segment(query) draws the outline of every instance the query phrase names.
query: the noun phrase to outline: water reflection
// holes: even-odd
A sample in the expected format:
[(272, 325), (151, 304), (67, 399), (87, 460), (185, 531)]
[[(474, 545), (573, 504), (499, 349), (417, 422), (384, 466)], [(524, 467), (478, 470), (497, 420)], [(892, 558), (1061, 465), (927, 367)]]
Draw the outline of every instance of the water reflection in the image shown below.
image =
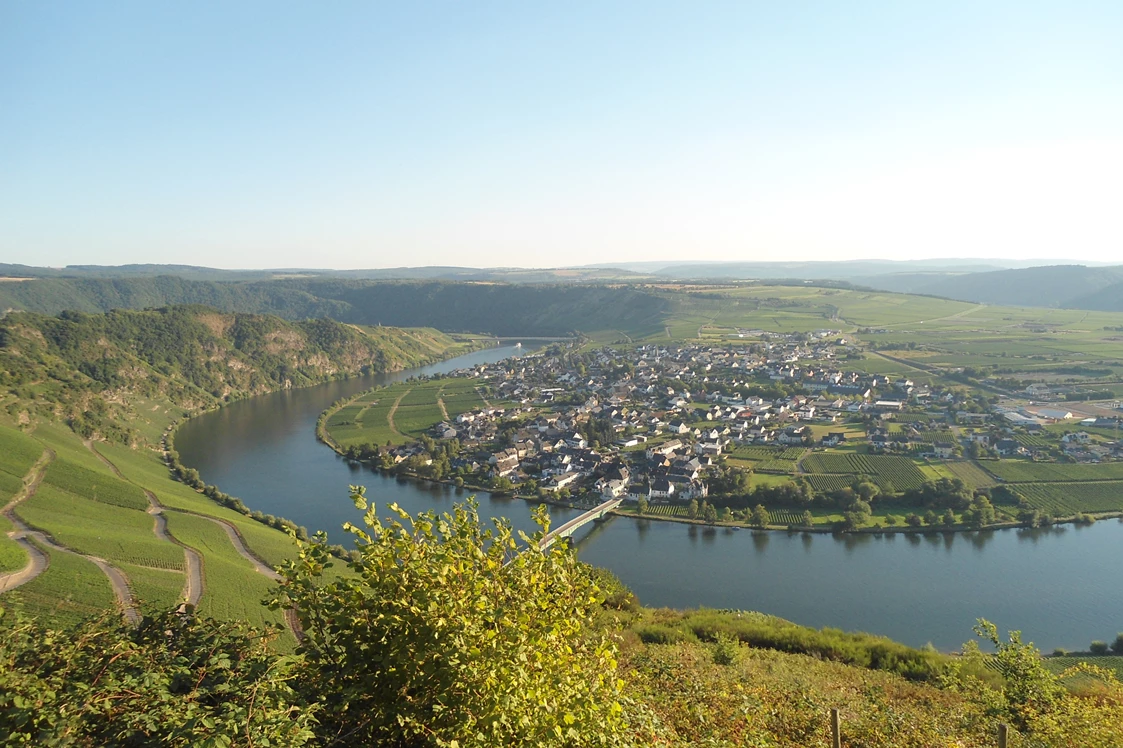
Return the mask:
[(765, 531), (753, 531), (751, 534), (752, 544), (754, 549), (758, 554), (762, 554), (767, 550), (772, 533)]

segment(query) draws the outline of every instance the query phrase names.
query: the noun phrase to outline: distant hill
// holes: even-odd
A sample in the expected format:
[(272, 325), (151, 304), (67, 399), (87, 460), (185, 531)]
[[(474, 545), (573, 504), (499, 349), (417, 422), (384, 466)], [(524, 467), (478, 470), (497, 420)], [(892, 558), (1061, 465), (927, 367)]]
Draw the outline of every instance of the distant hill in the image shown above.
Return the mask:
[(50, 268), (0, 263), (0, 278), (135, 279), (169, 276), (193, 281), (246, 281), (303, 278), (324, 278), (362, 280), (412, 280), (491, 281), (518, 283), (578, 283), (640, 278), (642, 274), (615, 268), (591, 267), (585, 268), (477, 268), (451, 266), (431, 266), (344, 270), (275, 268), (267, 269), (230, 270), (176, 264), (137, 264), (117, 266), (87, 265), (72, 265), (61, 268)]
[(851, 261), (831, 261), (795, 262), (783, 261), (724, 263), (715, 262), (674, 264), (655, 271), (656, 275), (678, 279), (782, 279), (839, 280), (853, 281), (859, 278), (905, 272), (975, 272), (1001, 269), (1009, 266), (985, 261), (957, 260), (920, 260), (898, 261), (876, 260), (855, 260)]
[(863, 284), (883, 290), (905, 291), (998, 305), (1056, 307), (1105, 311), (1123, 311), (1123, 266), (1091, 267), (1080, 265), (1057, 265), (988, 272), (935, 276), (928, 280), (916, 274), (863, 279)]
[(1123, 281), (1103, 287), (1085, 296), (1080, 297), (1069, 303), (1074, 308), (1101, 311), (1123, 311)]

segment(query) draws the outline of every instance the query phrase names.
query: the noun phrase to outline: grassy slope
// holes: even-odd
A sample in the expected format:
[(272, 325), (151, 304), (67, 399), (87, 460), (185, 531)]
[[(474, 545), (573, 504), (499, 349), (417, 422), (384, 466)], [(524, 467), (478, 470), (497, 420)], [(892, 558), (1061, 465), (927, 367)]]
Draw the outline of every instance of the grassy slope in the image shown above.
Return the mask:
[(106, 612), (114, 608), (115, 602), (112, 590), (105, 576), (92, 562), (70, 553), (50, 551), (43, 547), (39, 548), (49, 555), (50, 562), (47, 570), (27, 584), (5, 594), (0, 600), (24, 611), (40, 620), (63, 626), (72, 625), (84, 618)]

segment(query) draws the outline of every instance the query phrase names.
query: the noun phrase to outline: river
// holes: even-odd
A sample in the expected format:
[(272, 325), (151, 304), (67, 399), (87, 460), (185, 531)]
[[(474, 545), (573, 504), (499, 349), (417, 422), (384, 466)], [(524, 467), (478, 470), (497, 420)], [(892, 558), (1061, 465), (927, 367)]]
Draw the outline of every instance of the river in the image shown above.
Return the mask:
[[(678, 607), (704, 606), (759, 610), (804, 624), (878, 633), (917, 647), (929, 642), (943, 650), (955, 649), (969, 637), (976, 617), (989, 618), (1003, 630), (1016, 628), (1047, 651), (1055, 647), (1084, 650), (1093, 639), (1110, 641), (1123, 626), (1123, 595), (1114, 592), (1114, 574), (1123, 568), (1123, 530), (1115, 520), (1084, 527), (955, 534), (829, 536), (709, 528), (617, 517), (580, 532), (576, 539), (581, 559), (613, 570), (647, 605)], [(472, 364), (497, 361), (522, 351), (505, 345), (418, 369), (346, 380), (244, 400), (184, 423), (175, 439), (183, 463), (199, 470), (204, 480), (243, 500), (249, 507), (288, 518), (311, 529), (327, 529), (335, 543), (345, 540), (339, 526), (359, 518), (348, 498), (349, 484), (365, 484), (369, 498), (381, 505), (396, 502), (412, 514), (428, 508), (446, 509), (470, 493), (447, 486), (396, 478), (347, 463), (314, 438), (317, 415), (337, 399), (416, 374), (440, 374)], [(522, 500), (479, 495), (481, 516), (506, 516), (519, 529), (532, 529), (529, 505)], [(551, 508), (556, 524), (577, 514), (571, 510)]]

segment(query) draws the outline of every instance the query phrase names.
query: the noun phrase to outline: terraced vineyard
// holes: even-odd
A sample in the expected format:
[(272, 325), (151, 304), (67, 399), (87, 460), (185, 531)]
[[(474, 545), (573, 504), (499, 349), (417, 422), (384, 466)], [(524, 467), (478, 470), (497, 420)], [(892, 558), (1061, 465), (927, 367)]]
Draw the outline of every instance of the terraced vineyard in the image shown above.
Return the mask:
[(911, 460), (903, 457), (879, 455), (865, 455), (853, 453), (831, 453), (814, 453), (803, 460), (802, 467), (813, 481), (820, 474), (833, 474), (852, 477), (847, 478), (845, 485), (849, 485), (857, 475), (867, 476), (882, 488), (890, 488), (900, 491), (918, 487), (925, 481), (925, 476), (918, 466)]
[(45, 482), (66, 492), (118, 507), (143, 511), (148, 508), (148, 502), (142, 490), (134, 485), (120, 480), (103, 472), (98, 472), (77, 464), (66, 458), (59, 458), (51, 464), (45, 478)]
[(1069, 482), (1123, 480), (1123, 463), (1083, 464), (1055, 463), (1037, 463), (1020, 460), (1000, 460), (987, 462), (985, 466), (987, 470), (1002, 481), (1014, 483)]
[(39, 545), (39, 549), (50, 556), (50, 564), (42, 574), (26, 584), (2, 596), (3, 604), (26, 611), (30, 615), (45, 617), (58, 624), (73, 625), (84, 619), (114, 608), (114, 597), (112, 589), (104, 574), (91, 562), (80, 556), (63, 552), (53, 552)]
[(184, 562), (183, 551), (177, 546), (159, 539), (152, 532), (153, 518), (144, 512), (102, 503), (64, 491), (44, 482), (33, 496), (17, 508), (17, 514), (29, 524), (45, 531), (62, 545), (84, 554), (106, 559), (112, 563), (127, 563), (163, 569), (182, 569)]
[(1068, 515), (1081, 512), (1123, 511), (1123, 481), (1098, 481), (1098, 482), (1018, 484), (1015, 488), (1034, 507), (1059, 515)]
[(266, 623), (282, 623), (281, 613), (268, 610), (260, 604), (275, 583), (255, 571), (250, 563), (238, 554), (224, 530), (209, 519), (179, 512), (169, 511), (167, 515), (168, 530), (180, 541), (196, 549), (202, 554), (207, 592), (200, 601), (199, 610), (202, 614), (228, 620), (244, 620), (259, 627)]
[(1106, 656), (1061, 656), (1044, 658), (1044, 663), (1047, 669), (1056, 674), (1060, 673), (1081, 663), (1088, 663), (1115, 673), (1118, 678), (1123, 679), (1123, 656), (1104, 655)]

